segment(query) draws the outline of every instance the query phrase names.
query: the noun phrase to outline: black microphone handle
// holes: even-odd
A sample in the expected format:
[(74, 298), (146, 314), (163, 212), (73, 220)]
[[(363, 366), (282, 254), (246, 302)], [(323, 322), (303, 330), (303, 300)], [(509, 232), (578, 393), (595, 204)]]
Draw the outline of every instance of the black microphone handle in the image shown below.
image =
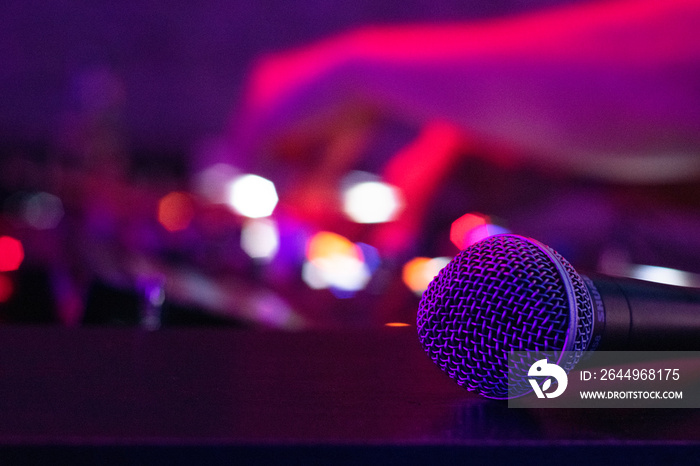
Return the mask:
[(599, 344), (594, 340), (591, 344), (591, 349), (606, 351), (696, 351), (700, 350), (700, 289), (675, 286), (624, 278), (616, 278), (593, 275), (586, 281), (594, 303), (594, 312), (604, 312), (605, 322)]

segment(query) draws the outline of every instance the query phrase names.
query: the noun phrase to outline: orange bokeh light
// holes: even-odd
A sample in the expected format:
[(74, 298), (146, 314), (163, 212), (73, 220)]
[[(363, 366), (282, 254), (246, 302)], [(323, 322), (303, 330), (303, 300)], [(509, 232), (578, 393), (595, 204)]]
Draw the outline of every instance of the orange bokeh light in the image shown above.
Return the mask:
[(449, 262), (449, 258), (445, 257), (430, 258), (426, 257), (416, 257), (404, 264), (402, 272), (402, 279), (405, 285), (413, 292), (420, 295), (426, 290), (430, 283), (443, 267)]
[(415, 292), (422, 292), (426, 287), (430, 280), (426, 280), (425, 273), (424, 271), (431, 259), (426, 257), (416, 257), (405, 264), (403, 268), (402, 275), (403, 282), (408, 286), (408, 288)]
[(162, 226), (167, 230), (172, 232), (186, 229), (191, 222), (194, 216), (194, 206), (189, 194), (182, 192), (171, 192), (159, 200), (157, 217)]
[(309, 261), (313, 262), (338, 256), (350, 257), (359, 260), (363, 260), (363, 256), (360, 248), (348, 239), (338, 234), (330, 232), (323, 231), (314, 235), (308, 243), (306, 254)]

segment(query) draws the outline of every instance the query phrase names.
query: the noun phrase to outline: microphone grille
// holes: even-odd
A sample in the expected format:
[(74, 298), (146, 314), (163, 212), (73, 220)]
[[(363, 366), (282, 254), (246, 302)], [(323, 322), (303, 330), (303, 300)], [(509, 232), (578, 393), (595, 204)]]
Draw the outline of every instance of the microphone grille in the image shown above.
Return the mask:
[[(418, 334), (423, 347), (431, 359), (461, 386), (490, 398), (509, 398), (509, 393), (520, 395), (532, 390), (525, 376), (508, 381), (508, 355), (516, 351), (537, 351), (538, 357), (547, 357), (558, 362), (562, 351), (586, 351), (591, 338), (593, 323), (592, 303), (582, 279), (565, 259), (551, 249), (534, 240), (515, 235), (495, 235), (471, 246), (459, 254), (434, 278), (421, 299), (417, 317)], [(524, 357), (518, 364), (522, 366), (517, 372), (525, 375), (533, 360)], [(577, 361), (576, 357), (563, 368), (568, 371)]]

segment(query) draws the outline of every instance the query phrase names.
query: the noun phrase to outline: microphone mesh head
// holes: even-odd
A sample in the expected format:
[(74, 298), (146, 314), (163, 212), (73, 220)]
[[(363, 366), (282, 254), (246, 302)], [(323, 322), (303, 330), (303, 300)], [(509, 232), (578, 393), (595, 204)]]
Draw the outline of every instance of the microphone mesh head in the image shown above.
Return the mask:
[(455, 257), (433, 280), (423, 295), (417, 317), (417, 326), (420, 340), (426, 352), (434, 362), (460, 385), (487, 397), (503, 399), (528, 393), (532, 390), (526, 376), (533, 359), (524, 358), (510, 363), (521, 366), (517, 373), (524, 376), (508, 378), (508, 355), (514, 352), (531, 351), (558, 363), (567, 371), (579, 360), (559, 361), (562, 351), (584, 352), (587, 348), (593, 331), (593, 307), (588, 291), (581, 278), (564, 258), (551, 249), (534, 240), (515, 235), (496, 235), (470, 246)]

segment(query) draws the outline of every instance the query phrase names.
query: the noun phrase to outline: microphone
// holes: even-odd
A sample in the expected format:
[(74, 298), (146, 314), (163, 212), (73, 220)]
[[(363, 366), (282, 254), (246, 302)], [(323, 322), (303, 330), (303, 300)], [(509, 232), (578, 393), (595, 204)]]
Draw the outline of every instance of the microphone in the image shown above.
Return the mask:
[[(528, 352), (555, 362), (568, 373), (588, 350), (699, 350), (700, 339), (700, 290), (603, 276), (588, 277), (580, 274), (557, 252), (536, 240), (517, 235), (504, 234), (489, 237), (466, 248), (438, 273), (423, 294), (417, 314), (417, 329), (422, 346), (430, 358), (461, 386), (489, 398), (508, 399), (533, 391), (527, 379), (527, 370), (536, 359), (526, 357), (516, 358), (516, 352)], [(511, 355), (511, 376), (509, 381), (508, 355)]]

